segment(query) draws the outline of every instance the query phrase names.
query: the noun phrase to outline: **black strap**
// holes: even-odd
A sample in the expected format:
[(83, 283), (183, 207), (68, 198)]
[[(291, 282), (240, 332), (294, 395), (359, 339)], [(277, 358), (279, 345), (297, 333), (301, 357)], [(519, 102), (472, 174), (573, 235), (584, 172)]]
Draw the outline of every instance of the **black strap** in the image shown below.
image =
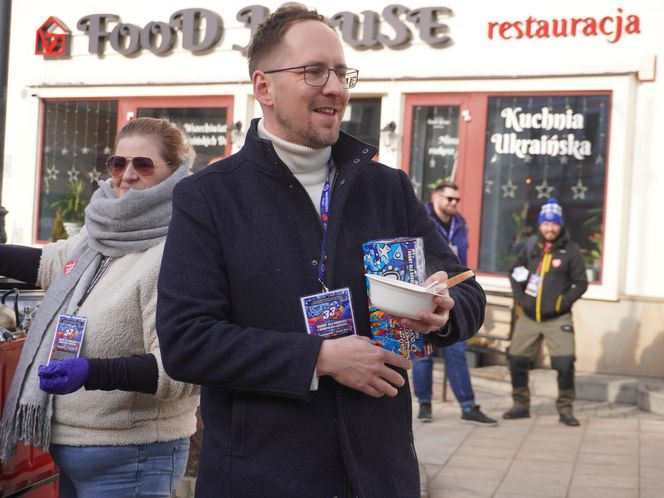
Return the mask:
[(79, 300), (73, 312), (74, 316), (76, 314), (88, 297), (110, 264), (113, 258), (107, 257), (103, 257), (100, 262), (95, 274), (92, 280)]
[(18, 305), (19, 291), (16, 287), (2, 294), (1, 303), (4, 305), (7, 297), (13, 293), (15, 293), (14, 298), (14, 302), (13, 304), (15, 316), (15, 321), (18, 328), (19, 322), (19, 312)]

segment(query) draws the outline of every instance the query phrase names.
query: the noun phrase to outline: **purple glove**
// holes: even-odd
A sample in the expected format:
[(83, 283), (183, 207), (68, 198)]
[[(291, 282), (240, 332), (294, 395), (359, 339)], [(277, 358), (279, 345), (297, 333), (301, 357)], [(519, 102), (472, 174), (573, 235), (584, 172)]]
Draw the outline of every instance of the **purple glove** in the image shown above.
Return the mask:
[(38, 370), (38, 374), (40, 378), (40, 389), (51, 394), (68, 394), (76, 391), (82, 387), (87, 381), (89, 374), (89, 362), (84, 358), (71, 358), (65, 360), (57, 361), (53, 361), (47, 366), (41, 365)]

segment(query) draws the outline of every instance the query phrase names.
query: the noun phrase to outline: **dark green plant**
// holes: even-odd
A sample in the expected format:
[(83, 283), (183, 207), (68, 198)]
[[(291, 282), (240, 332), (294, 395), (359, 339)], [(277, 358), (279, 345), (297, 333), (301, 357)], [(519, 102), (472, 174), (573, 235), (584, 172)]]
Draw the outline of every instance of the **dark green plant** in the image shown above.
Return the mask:
[(62, 217), (65, 222), (83, 223), (85, 214), (85, 208), (89, 202), (84, 196), (85, 185), (83, 180), (79, 179), (69, 179), (68, 189), (64, 196), (51, 204), (51, 207), (60, 209)]

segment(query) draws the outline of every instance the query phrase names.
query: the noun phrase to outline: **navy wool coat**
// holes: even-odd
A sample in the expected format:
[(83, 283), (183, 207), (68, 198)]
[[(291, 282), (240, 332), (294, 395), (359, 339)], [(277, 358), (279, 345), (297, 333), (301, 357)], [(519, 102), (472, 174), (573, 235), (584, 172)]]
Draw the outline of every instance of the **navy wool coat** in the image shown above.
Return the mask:
[[(411, 424), (411, 398), (408, 382), (395, 397), (373, 398), (336, 383), (331, 377), (322, 377), (317, 391), (309, 390), (322, 339), (307, 334), (299, 298), (322, 290), (317, 279), (322, 237), (321, 220), (308, 194), (276, 154), (270, 142), (258, 137), (254, 120), (241, 151), (181, 181), (174, 191), (173, 215), (162, 262), (157, 313), (157, 327), (165, 371), (175, 379), (202, 385), (201, 408), (205, 429), (196, 490), (196, 497), (254, 498), (259, 497), (343, 497), (350, 482), (355, 495), (364, 498), (406, 498), (419, 496), (419, 477)], [(424, 238), (427, 265), (432, 271), (442, 269), (453, 275), (465, 270), (438, 234), (423, 205), (417, 200), (408, 177), (401, 171), (371, 161), (376, 149), (344, 133), (331, 149), (336, 171), (327, 241), (327, 283), (329, 288), (350, 287), (358, 335), (370, 336), (361, 243), (369, 240), (404, 236)], [(448, 336), (430, 339), (442, 346), (470, 337), (479, 329), (484, 317), (485, 296), (473, 278), (450, 290), (455, 301)]]

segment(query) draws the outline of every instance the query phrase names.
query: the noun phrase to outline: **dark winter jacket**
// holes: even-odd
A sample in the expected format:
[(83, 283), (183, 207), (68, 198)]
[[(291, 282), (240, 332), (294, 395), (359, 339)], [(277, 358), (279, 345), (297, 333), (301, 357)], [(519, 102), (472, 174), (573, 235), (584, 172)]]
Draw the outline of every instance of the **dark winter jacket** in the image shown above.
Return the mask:
[[(322, 236), (321, 220), (308, 194), (276, 154), (270, 142), (258, 138), (254, 120), (240, 152), (185, 179), (175, 188), (173, 216), (165, 249), (159, 285), (157, 324), (164, 365), (170, 376), (203, 385), (201, 408), (205, 427), (196, 492), (197, 497), (344, 497), (349, 479), (356, 495), (366, 498), (410, 498), (419, 496), (419, 479), (411, 426), (411, 399), (408, 384), (394, 397), (373, 398), (336, 383), (331, 377), (321, 377), (317, 391), (309, 390), (322, 339), (307, 334), (299, 298), (322, 290), (317, 278)], [(423, 236), (428, 265), (455, 274), (465, 270), (442, 241), (404, 173), (370, 161), (376, 149), (342, 133), (332, 153), (337, 173), (332, 197), (328, 236), (326, 281), (329, 288), (350, 287), (357, 333), (369, 337), (369, 321), (361, 244), (366, 240), (402, 236)], [(485, 300), (482, 290), (473, 278), (450, 290), (456, 304), (451, 314), (451, 334), (437, 343), (443, 345), (473, 336), (483, 322)]]
[(534, 243), (525, 244), (518, 257), (514, 267), (524, 266), (531, 274), (539, 274), (542, 278), (542, 282), (539, 286), (537, 296), (531, 296), (525, 292), (528, 280), (524, 282), (517, 282), (513, 276), (513, 268), (509, 275), (515, 301), (522, 306), (525, 314), (536, 321), (541, 321), (555, 318), (570, 312), (573, 303), (581, 297), (586, 290), (588, 285), (584, 260), (578, 245), (570, 239), (564, 228), (560, 236), (553, 244), (550, 253), (544, 254), (544, 241), (541, 236), (537, 236)]
[(442, 222), (436, 214), (431, 202), (426, 203), (427, 211), (434, 222), (438, 231), (445, 241), (456, 249), (455, 251), (462, 265), (467, 265), (468, 233), (468, 229), (465, 220), (461, 214), (457, 212), (453, 217), (449, 232), (445, 228)]

